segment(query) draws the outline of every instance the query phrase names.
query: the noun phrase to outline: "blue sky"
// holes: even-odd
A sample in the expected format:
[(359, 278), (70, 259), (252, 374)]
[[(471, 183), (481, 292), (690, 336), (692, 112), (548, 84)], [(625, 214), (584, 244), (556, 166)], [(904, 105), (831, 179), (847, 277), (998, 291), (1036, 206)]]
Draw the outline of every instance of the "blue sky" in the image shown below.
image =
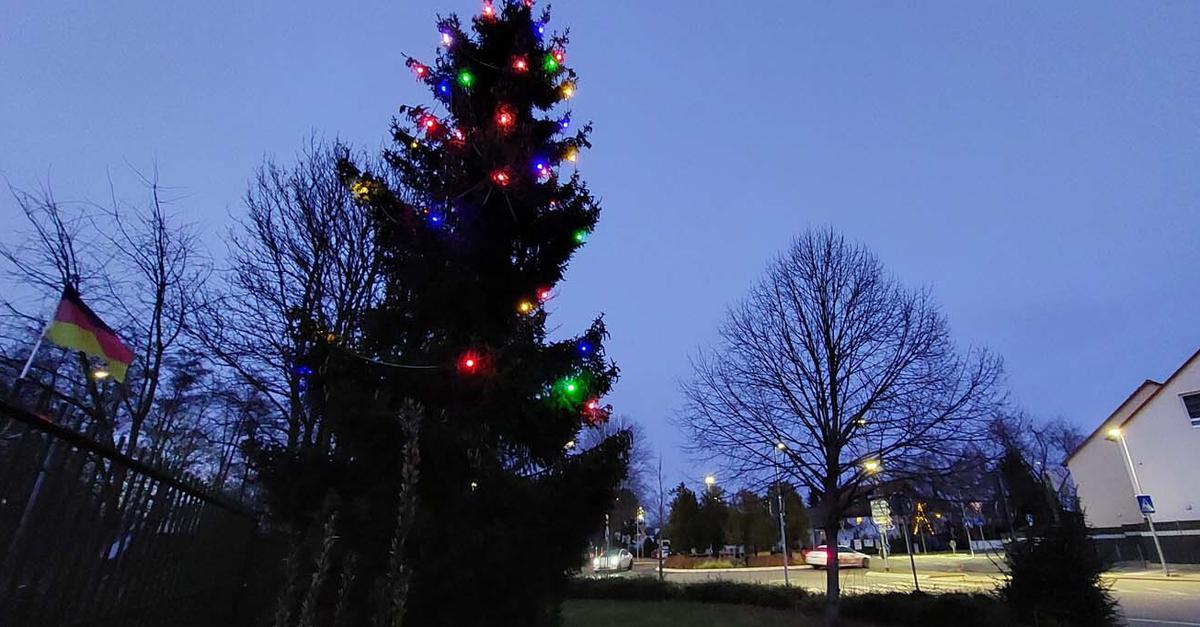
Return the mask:
[[(873, 249), (902, 281), (933, 289), (961, 343), (987, 346), (1005, 356), (1013, 399), (1038, 416), (1064, 416), (1089, 430), (1145, 378), (1164, 378), (1200, 345), (1200, 77), (1200, 3), (1182, 0), (1149, 3), (945, 2), (900, 3), (564, 1), (557, 3), (552, 27), (571, 26), (569, 62), (582, 74), (574, 118), (595, 120), (594, 144), (579, 165), (606, 208), (597, 232), (573, 265), (550, 318), (566, 332), (583, 327), (594, 313), (605, 311), (613, 337), (608, 348), (624, 373), (611, 402), (646, 426), (665, 456), (669, 482), (704, 474), (677, 451), (679, 437), (666, 420), (680, 402), (676, 382), (689, 374), (688, 355), (710, 341), (727, 305), (741, 296), (794, 234), (810, 226), (832, 226)], [(177, 189), (176, 209), (205, 230), (215, 252), (254, 167), (266, 154), (288, 159), (312, 132), (380, 148), (397, 105), (428, 100), (403, 66), (403, 52), (433, 58), (437, 12), (477, 12), (477, 3), (245, 1), (104, 3), (48, 0), (0, 5), (0, 174), (20, 188), (51, 184), (60, 198), (104, 200), (110, 172), (122, 196), (139, 197), (129, 168), (157, 169), (162, 183)], [(15, 205), (0, 197), (0, 224), (13, 225)]]

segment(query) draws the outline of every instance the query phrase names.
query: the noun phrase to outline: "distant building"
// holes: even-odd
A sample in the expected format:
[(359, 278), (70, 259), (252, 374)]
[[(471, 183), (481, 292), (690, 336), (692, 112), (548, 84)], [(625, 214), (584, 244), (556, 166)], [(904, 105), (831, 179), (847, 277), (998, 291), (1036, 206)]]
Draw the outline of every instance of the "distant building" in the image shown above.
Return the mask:
[(1110, 557), (1120, 560), (1157, 560), (1157, 555), (1134, 494), (1134, 488), (1120, 440), (1124, 438), (1142, 492), (1151, 495), (1156, 512), (1152, 515), (1168, 563), (1200, 563), (1200, 478), (1195, 465), (1200, 455), (1200, 354), (1199, 350), (1163, 383), (1146, 380), (1100, 424), (1068, 458), (1066, 463), (1076, 484), (1081, 506), (1093, 535)]

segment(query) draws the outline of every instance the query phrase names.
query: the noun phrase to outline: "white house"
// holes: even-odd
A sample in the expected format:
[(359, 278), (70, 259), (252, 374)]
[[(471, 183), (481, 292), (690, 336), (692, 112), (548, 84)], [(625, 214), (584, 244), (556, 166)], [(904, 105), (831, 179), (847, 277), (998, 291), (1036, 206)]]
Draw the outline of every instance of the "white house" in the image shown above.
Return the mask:
[[(1076, 484), (1080, 501), (1093, 536), (1119, 560), (1158, 560), (1148, 530), (1135, 498), (1133, 475), (1141, 485), (1141, 492), (1152, 496), (1155, 512), (1152, 516), (1168, 562), (1200, 564), (1200, 475), (1195, 468), (1200, 456), (1200, 354), (1199, 350), (1162, 383), (1146, 380), (1100, 424), (1068, 458), (1066, 463)], [(1123, 451), (1122, 438), (1128, 449), (1132, 472)]]

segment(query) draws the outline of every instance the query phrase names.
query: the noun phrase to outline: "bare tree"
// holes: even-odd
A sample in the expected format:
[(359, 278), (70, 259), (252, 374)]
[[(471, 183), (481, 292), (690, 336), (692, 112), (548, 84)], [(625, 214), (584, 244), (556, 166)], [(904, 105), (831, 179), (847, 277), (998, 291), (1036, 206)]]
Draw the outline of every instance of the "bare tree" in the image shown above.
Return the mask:
[(347, 338), (361, 330), (365, 315), (381, 296), (378, 282), (380, 258), (375, 245), (374, 224), (366, 208), (356, 202), (336, 174), (337, 161), (348, 150), (339, 144), (329, 145), (313, 140), (292, 167), (282, 167), (269, 159), (260, 167), (245, 197), (247, 214), (229, 234), (229, 267), (222, 285), (209, 294), (206, 306), (198, 311), (191, 329), (212, 357), (239, 382), (248, 385), (273, 407), (275, 420), (264, 426), (263, 436), (292, 448), (325, 443), (329, 434), (300, 401), (313, 365), (299, 363), (299, 357), (308, 353), (319, 334)]
[(683, 387), (688, 402), (678, 418), (694, 453), (723, 465), (728, 472), (747, 478), (768, 476), (773, 467), (773, 454), (781, 452), (781, 472), (808, 490), (818, 506), (814, 519), (825, 531), (830, 550), (827, 583), (828, 621), (836, 625), (840, 595), (836, 551), (838, 524), (848, 506), (865, 494), (874, 473), (883, 470), (891, 480), (945, 471), (963, 445), (986, 434), (987, 419), (997, 402), (996, 384), (1002, 370), (999, 360), (979, 349), (962, 356), (952, 344), (946, 322), (926, 291), (910, 291), (885, 274), (881, 262), (869, 251), (828, 230), (805, 233), (770, 266), (764, 279), (727, 315), (717, 348), (701, 352), (694, 361), (695, 377)]
[[(148, 204), (132, 205), (113, 199), (109, 208), (86, 202), (64, 208), (48, 190), (38, 195), (13, 192), (31, 228), (20, 241), (0, 248), (11, 287), (32, 289), (46, 296), (56, 297), (69, 285), (96, 302), (135, 356), (122, 385), (96, 380), (87, 357), (50, 347), (46, 349), (58, 358), (41, 359), (30, 382), (87, 415), (111, 439), (118, 433), (125, 436), (127, 452), (132, 453), (142, 444), (142, 429), (153, 412), (165, 363), (182, 348), (182, 328), (209, 273), (195, 230), (168, 214), (157, 180), (142, 177), (150, 196)], [(8, 330), (35, 339), (45, 326), (49, 311), (34, 312), (7, 298), (4, 303)]]

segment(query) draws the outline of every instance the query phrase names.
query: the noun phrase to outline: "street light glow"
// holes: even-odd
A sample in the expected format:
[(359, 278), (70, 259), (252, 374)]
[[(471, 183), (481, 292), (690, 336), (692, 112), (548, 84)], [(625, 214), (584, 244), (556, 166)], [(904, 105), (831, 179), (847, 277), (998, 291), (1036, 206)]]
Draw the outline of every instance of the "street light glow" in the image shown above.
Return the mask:
[(704, 481), (707, 486), (712, 487), (716, 482), (716, 477), (711, 474), (705, 476)]
[(786, 450), (787, 448), (786, 444), (781, 441), (776, 444), (776, 449), (780, 451)]
[(1121, 437), (1122, 433), (1121, 428), (1112, 428), (1107, 431), (1107, 439), (1115, 441)]
[(880, 469), (881, 465), (878, 460), (869, 460), (863, 463), (864, 469), (869, 473), (876, 473)]

